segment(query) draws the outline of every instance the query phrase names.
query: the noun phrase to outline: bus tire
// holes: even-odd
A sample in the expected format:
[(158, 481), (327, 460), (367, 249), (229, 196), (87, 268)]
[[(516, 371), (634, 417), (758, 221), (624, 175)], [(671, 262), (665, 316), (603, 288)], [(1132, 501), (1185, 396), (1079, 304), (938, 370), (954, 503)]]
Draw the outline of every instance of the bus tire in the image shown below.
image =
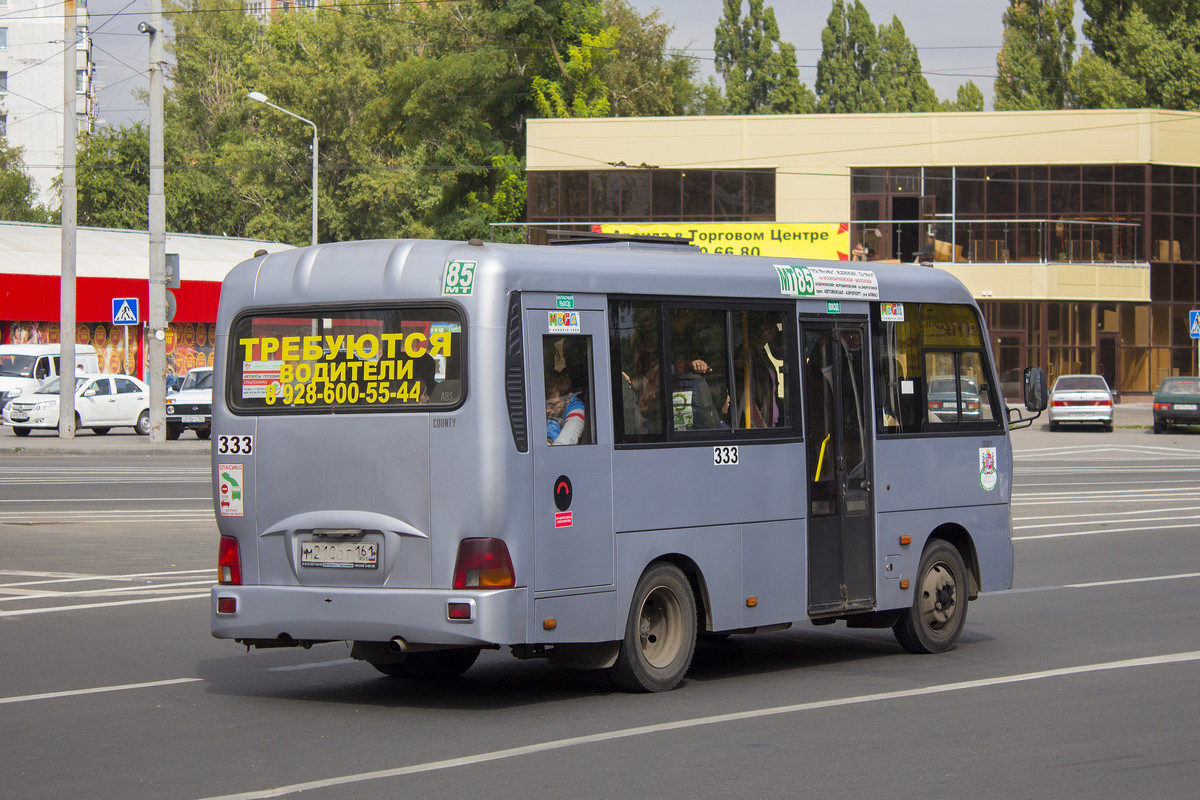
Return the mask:
[(627, 691), (646, 692), (661, 692), (671, 690), (681, 682), (689, 667), (694, 652), (697, 635), (697, 611), (691, 588), (685, 576), (675, 565), (665, 562), (656, 562), (644, 573), (635, 590), (627, 621), (626, 630), (616, 662), (610, 670), (610, 675), (618, 687)]
[(965, 624), (968, 598), (968, 580), (964, 563), (957, 549), (944, 540), (932, 539), (922, 555), (916, 581), (914, 602), (911, 607), (904, 611), (893, 626), (893, 631), (900, 645), (912, 653), (924, 654), (944, 652), (953, 648)]
[(401, 662), (371, 662), (378, 671), (390, 676), (424, 680), (453, 679), (462, 675), (474, 664), (480, 653), (480, 648), (468, 647), (406, 654)]

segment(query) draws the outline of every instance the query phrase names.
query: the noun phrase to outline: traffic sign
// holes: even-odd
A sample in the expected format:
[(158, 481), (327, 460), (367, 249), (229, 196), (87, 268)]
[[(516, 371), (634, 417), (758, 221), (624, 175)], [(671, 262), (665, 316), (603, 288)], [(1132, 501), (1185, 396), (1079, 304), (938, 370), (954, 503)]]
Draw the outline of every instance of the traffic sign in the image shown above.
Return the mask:
[(1200, 310), (1191, 310), (1189, 313), (1189, 326), (1191, 339), (1200, 339)]
[(129, 326), (138, 324), (139, 320), (139, 315), (138, 298), (134, 297), (128, 298), (112, 298), (112, 325), (117, 326)]

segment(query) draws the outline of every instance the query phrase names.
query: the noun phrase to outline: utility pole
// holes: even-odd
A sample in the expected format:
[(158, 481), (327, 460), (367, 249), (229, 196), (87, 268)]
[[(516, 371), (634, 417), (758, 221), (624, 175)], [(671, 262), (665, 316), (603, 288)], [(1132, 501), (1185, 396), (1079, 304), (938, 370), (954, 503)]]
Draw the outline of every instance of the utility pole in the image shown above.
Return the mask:
[(150, 441), (160, 443), (165, 442), (166, 294), (164, 135), (163, 85), (164, 49), (162, 38), (162, 0), (150, 0), (150, 24), (139, 23), (138, 31), (149, 35), (149, 89), (150, 111), (149, 140), (149, 204), (148, 208), (149, 250), (149, 329), (145, 337), (150, 391)]
[(70, 439), (75, 436), (75, 362), (77, 213), (76, 172), (76, 71), (77, 21), (75, 0), (64, 0), (64, 73), (63, 162), (61, 208), (60, 334), (59, 387), (59, 437)]

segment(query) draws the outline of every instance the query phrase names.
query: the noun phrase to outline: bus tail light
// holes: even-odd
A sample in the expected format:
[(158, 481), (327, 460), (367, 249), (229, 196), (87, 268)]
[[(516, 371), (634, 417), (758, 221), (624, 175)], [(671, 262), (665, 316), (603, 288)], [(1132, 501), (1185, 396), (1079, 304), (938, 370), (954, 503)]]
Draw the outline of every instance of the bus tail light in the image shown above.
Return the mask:
[(228, 536), (221, 536), (219, 546), (218, 562), (219, 570), (219, 584), (241, 585), (242, 581), (240, 561), (240, 551), (238, 539)]
[(484, 589), (499, 588), (509, 588), (515, 586), (515, 575), (507, 546), (502, 540), (493, 538), (468, 538), (460, 542), (454, 573), (453, 588), (458, 589), (480, 588)]

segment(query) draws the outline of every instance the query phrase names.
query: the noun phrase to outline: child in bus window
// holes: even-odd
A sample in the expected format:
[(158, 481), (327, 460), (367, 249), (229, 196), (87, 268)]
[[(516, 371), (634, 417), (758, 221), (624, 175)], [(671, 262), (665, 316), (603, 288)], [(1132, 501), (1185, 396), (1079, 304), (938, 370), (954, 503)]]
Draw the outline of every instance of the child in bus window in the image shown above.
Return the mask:
[(547, 444), (552, 445), (571, 445), (579, 443), (585, 427), (585, 409), (582, 400), (570, 391), (571, 383), (569, 376), (564, 373), (555, 372), (547, 376), (546, 385)]

